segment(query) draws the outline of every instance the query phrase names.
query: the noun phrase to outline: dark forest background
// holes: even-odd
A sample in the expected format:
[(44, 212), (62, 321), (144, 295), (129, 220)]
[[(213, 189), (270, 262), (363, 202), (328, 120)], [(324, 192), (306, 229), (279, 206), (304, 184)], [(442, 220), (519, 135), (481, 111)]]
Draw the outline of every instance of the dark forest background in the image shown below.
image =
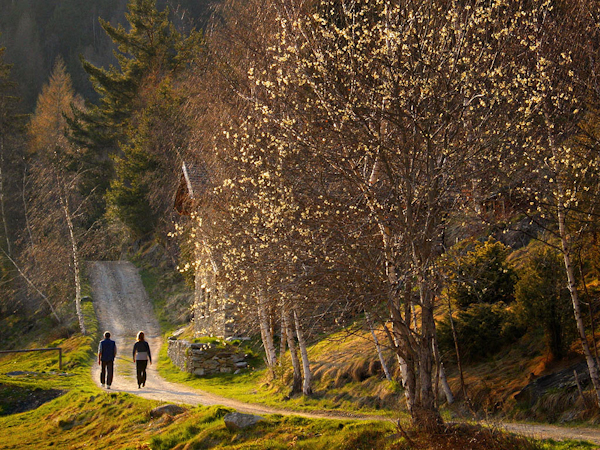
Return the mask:
[[(30, 113), (34, 108), (43, 84), (47, 82), (57, 57), (61, 56), (71, 77), (75, 91), (88, 100), (97, 101), (97, 96), (81, 64), (80, 57), (99, 67), (106, 67), (116, 63), (113, 53), (115, 47), (109, 36), (104, 32), (99, 23), (99, 17), (114, 25), (121, 24), (125, 26), (127, 22), (125, 15), (127, 0), (0, 0), (0, 48), (5, 47), (5, 62), (13, 65), (11, 73), (13, 79), (18, 81), (18, 94), (22, 100), (20, 110)], [(173, 15), (172, 20), (183, 29), (200, 28), (204, 27), (216, 2), (211, 0), (157, 0), (159, 10), (168, 5)]]

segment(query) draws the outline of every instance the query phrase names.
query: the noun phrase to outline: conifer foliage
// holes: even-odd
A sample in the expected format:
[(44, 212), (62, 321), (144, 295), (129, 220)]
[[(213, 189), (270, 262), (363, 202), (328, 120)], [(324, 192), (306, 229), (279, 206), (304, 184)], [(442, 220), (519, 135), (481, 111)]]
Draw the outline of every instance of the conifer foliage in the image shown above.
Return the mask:
[[(143, 120), (145, 110), (152, 102), (153, 94), (165, 80), (175, 78), (197, 55), (202, 43), (202, 33), (193, 30), (185, 35), (176, 30), (169, 18), (169, 8), (159, 11), (154, 0), (130, 0), (126, 17), (129, 25), (127, 29), (121, 25), (115, 26), (101, 19), (102, 27), (119, 49), (115, 54), (119, 65), (107, 69), (95, 66), (89, 61), (82, 60), (84, 68), (89, 75), (94, 87), (100, 98), (98, 105), (90, 105), (87, 111), (77, 110), (74, 119), (70, 120), (74, 141), (90, 151), (99, 162), (108, 155), (114, 158), (113, 170), (117, 177), (111, 181), (109, 198), (111, 210), (137, 236), (150, 231), (152, 227), (142, 226), (152, 214), (148, 214), (151, 208), (148, 196), (148, 174), (158, 166), (153, 160), (157, 157), (152, 148), (144, 145), (138, 134), (138, 127)], [(106, 172), (105, 180), (111, 176)], [(146, 183), (139, 180), (146, 177)]]

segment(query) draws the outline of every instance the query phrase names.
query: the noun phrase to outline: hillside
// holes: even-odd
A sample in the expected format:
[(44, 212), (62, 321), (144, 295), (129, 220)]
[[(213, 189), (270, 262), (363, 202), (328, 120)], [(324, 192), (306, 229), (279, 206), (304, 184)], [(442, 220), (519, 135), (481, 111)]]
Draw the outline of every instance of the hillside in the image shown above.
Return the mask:
[[(10, 412), (20, 411), (20, 396), (53, 404), (73, 394), (71, 380), (98, 391), (84, 376), (100, 327), (110, 328), (126, 350), (139, 329), (146, 330), (159, 362), (150, 375), (167, 379), (162, 386), (149, 386), (157, 397), (180, 390), (174, 400), (196, 396), (194, 389), (283, 412), (400, 419), (388, 441), (363, 429), (357, 439), (382, 447), (448, 446), (479, 436), (482, 427), (455, 425), (454, 421), (529, 421), (542, 425), (595, 427), (600, 418), (600, 91), (600, 0), (507, 2), (454, 1), (254, 0), (0, 0), (0, 345), (4, 348), (65, 344), (74, 374), (47, 377), (50, 355), (10, 356), (1, 360), (28, 367), (16, 380), (4, 378)], [(116, 365), (123, 374), (123, 394), (136, 393), (126, 352)], [(71, 411), (62, 432), (99, 419), (91, 412), (80, 419)], [(172, 361), (196, 376), (180, 371), (167, 359), (163, 338), (178, 337)], [(36, 399), (34, 361), (42, 366), (45, 392)], [(184, 447), (212, 446), (190, 435), (173, 445)], [(135, 261), (154, 307), (148, 301), (130, 260)], [(484, 448), (496, 435), (488, 429), (482, 435)]]
[[(192, 377), (182, 373), (170, 363), (164, 351), (161, 355), (161, 374), (167, 378), (220, 395), (245, 401), (308, 412), (328, 410), (379, 416), (406, 415), (406, 407), (399, 383), (386, 381), (370, 334), (360, 326), (352, 326), (327, 335), (321, 334), (310, 342), (309, 353), (314, 379), (314, 395), (308, 398), (296, 395), (288, 396), (292, 373), (287, 354), (275, 379), (271, 379), (261, 363), (262, 357), (257, 359), (258, 369), (253, 374), (213, 376), (204, 378)], [(560, 387), (550, 386), (530, 403), (517, 400), (515, 396), (529, 384), (537, 379), (554, 374), (574, 366), (581, 370), (582, 356), (577, 352), (578, 346), (574, 342), (570, 355), (562, 361), (551, 362), (545, 348), (543, 336), (534, 331), (484, 361), (466, 365), (464, 373), (470, 405), (462, 397), (456, 365), (451, 363), (446, 364), (451, 387), (457, 399), (456, 404), (448, 406), (440, 391), (439, 400), (447, 420), (483, 420), (497, 423), (516, 420), (539, 423), (550, 423), (578, 427), (583, 423), (595, 427), (597, 418), (596, 408), (591, 407), (590, 391), (586, 390), (586, 401), (581, 398), (572, 378), (572, 369)], [(160, 316), (168, 312), (172, 319), (177, 305), (171, 303), (181, 290), (173, 280), (168, 271), (159, 270), (155, 259), (152, 265), (144, 264), (143, 252), (136, 257), (146, 269), (141, 270), (151, 298), (159, 306), (155, 309)], [(385, 349), (385, 356), (395, 380), (399, 380), (400, 372), (390, 349)], [(187, 325), (186, 321), (163, 321), (167, 330), (174, 330)], [(194, 336), (193, 329), (186, 333), (191, 340)], [(581, 382), (586, 383), (585, 373), (580, 373)], [(379, 333), (380, 343), (386, 338)], [(172, 306), (163, 310), (165, 302)]]
[[(123, 448), (232, 448), (288, 448), (291, 441), (296, 448), (315, 449), (364, 449), (377, 447), (382, 449), (417, 448), (442, 448), (448, 450), (468, 447), (475, 449), (507, 448), (520, 449), (562, 449), (561, 444), (548, 443), (544, 444), (501, 435), (498, 431), (459, 426), (436, 439), (411, 432), (407, 436), (387, 421), (372, 422), (330, 421), (268, 414), (269, 409), (263, 410), (266, 421), (251, 430), (233, 433), (224, 428), (222, 417), (230, 410), (222, 407), (203, 407), (187, 408), (170, 416), (155, 416), (149, 411), (160, 403), (137, 398), (137, 389), (125, 390), (116, 382), (114, 393), (99, 389), (89, 378), (89, 365), (94, 359), (90, 353), (95, 343), (88, 338), (74, 337), (53, 342), (49, 345), (64, 347), (64, 373), (55, 372), (56, 356), (25, 356), (6, 357), (0, 360), (0, 382), (3, 391), (0, 416), (0, 426), (12, 432), (0, 444), (0, 448), (72, 448), (83, 446), (100, 449), (118, 447)], [(149, 394), (155, 393), (162, 399), (168, 398), (168, 388), (154, 389), (155, 379), (149, 379)], [(133, 325), (130, 316), (115, 311), (114, 326), (120, 330), (119, 319), (129, 326)], [(88, 302), (86, 308), (89, 326), (95, 332), (94, 319)], [(565, 448), (582, 450), (589, 447), (582, 443), (569, 442)], [(30, 423), (39, 421), (45, 425), (32, 431)], [(127, 374), (118, 372), (118, 381), (123, 382)], [(135, 295), (130, 288), (128, 295)], [(96, 305), (102, 311), (102, 303)], [(42, 346), (42, 341), (33, 345)], [(105, 278), (107, 285), (113, 284)]]

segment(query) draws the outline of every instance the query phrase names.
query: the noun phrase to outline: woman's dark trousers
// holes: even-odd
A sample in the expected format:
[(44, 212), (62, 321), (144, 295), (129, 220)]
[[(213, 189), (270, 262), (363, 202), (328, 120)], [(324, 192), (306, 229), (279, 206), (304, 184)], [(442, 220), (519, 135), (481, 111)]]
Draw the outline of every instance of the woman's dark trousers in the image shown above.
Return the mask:
[(145, 386), (146, 376), (146, 370), (148, 362), (148, 360), (136, 360), (136, 366), (137, 378), (138, 386), (142, 385)]

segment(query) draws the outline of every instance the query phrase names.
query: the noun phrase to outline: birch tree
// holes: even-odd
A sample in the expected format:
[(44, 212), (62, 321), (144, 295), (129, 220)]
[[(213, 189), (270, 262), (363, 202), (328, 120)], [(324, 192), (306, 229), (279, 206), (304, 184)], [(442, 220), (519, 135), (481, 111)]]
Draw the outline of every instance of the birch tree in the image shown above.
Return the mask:
[(280, 155), (294, 155), (311, 168), (304, 177), (336, 176), (348, 210), (356, 210), (362, 222), (377, 230), (379, 255), (385, 263), (380, 292), (384, 293), (397, 342), (396, 350), (407, 366), (405, 383), (409, 410), (417, 426), (434, 430), (441, 421), (435, 402), (432, 380), (435, 299), (440, 286), (434, 262), (440, 251), (440, 242), (449, 211), (460, 207), (464, 201), (460, 191), (470, 186), (478, 168), (473, 164), (483, 150), (483, 139), (473, 131), (484, 127), (495, 104), (487, 99), (487, 83), (491, 83), (497, 47), (489, 46), (496, 16), (502, 13), (502, 8), (469, 2), (368, 2), (322, 1), (311, 11), (309, 6), (285, 2), (280, 5), (278, 40), (271, 52), (272, 62), (268, 72), (257, 69), (249, 73), (262, 93), (259, 106), (264, 120), (276, 130), (270, 134)]
[(500, 171), (517, 182), (515, 188), (529, 203), (527, 213), (549, 230), (547, 243), (557, 248), (562, 254), (575, 320), (597, 400), (600, 405), (600, 383), (597, 365), (590, 351), (582, 315), (580, 296), (573, 266), (574, 258), (598, 212), (600, 177), (599, 142), (597, 129), (599, 100), (597, 48), (600, 44), (597, 11), (600, 5), (594, 1), (576, 1), (562, 2), (536, 1), (521, 10), (521, 19), (515, 31), (513, 45), (507, 55), (509, 72), (501, 86), (509, 114), (506, 120), (506, 127), (511, 129), (511, 136), (505, 143), (504, 160), (497, 163)]
[(29, 126), (30, 146), (30, 173), (28, 199), (28, 246), (24, 252), (32, 278), (38, 281), (41, 289), (46, 290), (55, 302), (63, 296), (74, 296), (75, 308), (80, 330), (85, 335), (86, 331), (81, 304), (81, 267), (80, 230), (77, 226), (77, 218), (81, 215), (80, 206), (84, 200), (78, 193), (81, 173), (78, 164), (77, 150), (68, 141), (66, 136), (67, 126), (65, 116), (70, 110), (72, 102), (81, 102), (75, 95), (63, 62), (59, 59), (56, 63), (49, 82), (44, 88)]

